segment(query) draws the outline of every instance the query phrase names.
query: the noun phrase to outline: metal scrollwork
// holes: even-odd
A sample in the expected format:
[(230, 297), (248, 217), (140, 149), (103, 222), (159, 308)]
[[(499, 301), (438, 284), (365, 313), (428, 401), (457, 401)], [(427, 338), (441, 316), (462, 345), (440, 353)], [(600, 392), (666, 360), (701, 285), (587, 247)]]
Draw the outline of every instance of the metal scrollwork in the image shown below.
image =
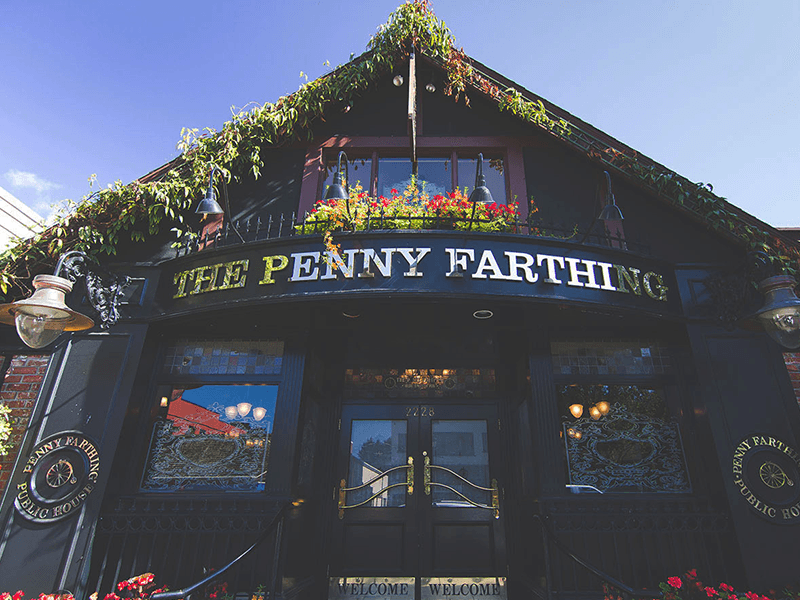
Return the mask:
[(87, 270), (85, 277), (86, 287), (89, 300), (99, 315), (101, 328), (106, 329), (117, 323), (120, 317), (119, 306), (123, 291), (131, 282), (130, 277), (110, 274), (105, 276)]
[(123, 291), (131, 282), (131, 277), (109, 273), (96, 273), (88, 268), (86, 255), (79, 251), (71, 251), (63, 255), (56, 269), (57, 273), (63, 271), (67, 278), (76, 283), (80, 276), (84, 278), (88, 300), (100, 317), (100, 328), (107, 329), (117, 323), (120, 317), (119, 306)]

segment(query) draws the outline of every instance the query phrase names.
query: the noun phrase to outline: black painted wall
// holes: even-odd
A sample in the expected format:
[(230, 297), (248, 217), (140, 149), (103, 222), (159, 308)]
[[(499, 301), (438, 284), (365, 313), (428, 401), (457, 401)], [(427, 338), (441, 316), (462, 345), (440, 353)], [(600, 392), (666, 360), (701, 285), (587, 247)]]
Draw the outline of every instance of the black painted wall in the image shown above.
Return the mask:
[(9, 486), (12, 491), (22, 480), (20, 470), (33, 446), (46, 437), (66, 430), (79, 430), (96, 442), (100, 453), (100, 475), (95, 489), (88, 497), (80, 513), (51, 524), (34, 524), (21, 517), (13, 507), (13, 494), (6, 494), (2, 508), (2, 535), (0, 539), (0, 589), (22, 589), (30, 595), (67, 588), (77, 595), (82, 594), (82, 580), (87, 569), (96, 516), (102, 502), (140, 354), (147, 327), (143, 325), (117, 326), (113, 333), (84, 335), (65, 339), (53, 356)]

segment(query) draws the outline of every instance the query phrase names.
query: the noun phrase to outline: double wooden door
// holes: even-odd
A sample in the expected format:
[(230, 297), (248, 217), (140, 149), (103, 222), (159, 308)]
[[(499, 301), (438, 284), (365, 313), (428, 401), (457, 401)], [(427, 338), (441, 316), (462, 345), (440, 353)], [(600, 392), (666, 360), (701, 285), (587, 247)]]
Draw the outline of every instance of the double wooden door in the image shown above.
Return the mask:
[(331, 576), (411, 576), (416, 577), (505, 576), (506, 564), (503, 528), (502, 479), (499, 445), (499, 425), (495, 406), (409, 403), (400, 405), (345, 405), (342, 414), (337, 465), (336, 512), (330, 569)]

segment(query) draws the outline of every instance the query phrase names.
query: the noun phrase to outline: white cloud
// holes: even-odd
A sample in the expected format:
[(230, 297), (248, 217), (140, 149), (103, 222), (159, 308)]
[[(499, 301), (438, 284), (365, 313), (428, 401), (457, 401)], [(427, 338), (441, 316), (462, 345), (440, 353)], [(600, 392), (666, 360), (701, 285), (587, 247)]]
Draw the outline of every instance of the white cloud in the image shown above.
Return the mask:
[(39, 194), (43, 194), (51, 190), (58, 189), (64, 186), (46, 180), (33, 173), (11, 169), (4, 174), (5, 179), (9, 182), (11, 186), (21, 188), (32, 188)]

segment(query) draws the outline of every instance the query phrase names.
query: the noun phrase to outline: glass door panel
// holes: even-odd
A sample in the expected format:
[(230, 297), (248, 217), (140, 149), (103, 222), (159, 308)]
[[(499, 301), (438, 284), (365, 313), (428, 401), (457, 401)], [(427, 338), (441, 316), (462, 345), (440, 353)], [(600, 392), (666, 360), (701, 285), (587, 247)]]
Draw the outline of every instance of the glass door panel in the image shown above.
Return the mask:
[(435, 506), (445, 506), (471, 508), (477, 504), (487, 507), (491, 505), (491, 485), (489, 463), (487, 424), (485, 420), (433, 420), (431, 424), (432, 445), (431, 476), (432, 490), (432, 501)]
[(408, 475), (407, 424), (406, 420), (353, 420), (351, 426), (349, 471), (347, 483), (346, 506), (356, 505), (371, 507), (405, 507)]

